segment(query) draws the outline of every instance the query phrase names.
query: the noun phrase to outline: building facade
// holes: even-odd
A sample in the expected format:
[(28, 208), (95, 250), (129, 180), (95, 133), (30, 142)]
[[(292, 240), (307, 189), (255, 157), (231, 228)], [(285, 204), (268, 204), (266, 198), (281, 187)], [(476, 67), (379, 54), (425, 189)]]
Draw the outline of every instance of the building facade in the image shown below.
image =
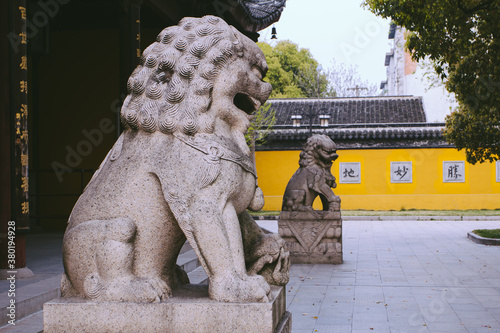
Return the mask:
[[(302, 145), (312, 133), (326, 134), (337, 143), (339, 158), (333, 164), (332, 173), (337, 179), (338, 187), (333, 191), (342, 198), (342, 209), (395, 210), (408, 209), (500, 209), (500, 162), (471, 165), (466, 162), (464, 151), (458, 151), (444, 140), (442, 133), (443, 123), (427, 123), (422, 97), (401, 96), (395, 97), (272, 100), (270, 102), (276, 111), (277, 124), (269, 134), (264, 145), (257, 147), (256, 160), (260, 186), (263, 190), (266, 201), (265, 210), (280, 210), (286, 184), (298, 167), (299, 156)], [(316, 209), (322, 205), (317, 201)]]
[(391, 51), (386, 54), (385, 63), (387, 74), (387, 79), (381, 83), (382, 94), (386, 96), (400, 96), (405, 95), (422, 96), (424, 108), (428, 122), (444, 122), (447, 115), (458, 105), (453, 95), (446, 90), (443, 82), (435, 75), (430, 60), (425, 60), (418, 63), (412, 60), (411, 55), (405, 48), (407, 31), (404, 28), (391, 24), (388, 37), (392, 42), (392, 46)]

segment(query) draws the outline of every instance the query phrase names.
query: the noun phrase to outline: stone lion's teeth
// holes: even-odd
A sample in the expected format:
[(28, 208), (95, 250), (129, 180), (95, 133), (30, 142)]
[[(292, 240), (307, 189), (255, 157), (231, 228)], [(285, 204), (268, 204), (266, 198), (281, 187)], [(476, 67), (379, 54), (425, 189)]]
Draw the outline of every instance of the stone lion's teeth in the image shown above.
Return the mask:
[(256, 99), (256, 98), (249, 96), (248, 97), (252, 103), (254, 107), (255, 111), (259, 109), (261, 105), (261, 102)]

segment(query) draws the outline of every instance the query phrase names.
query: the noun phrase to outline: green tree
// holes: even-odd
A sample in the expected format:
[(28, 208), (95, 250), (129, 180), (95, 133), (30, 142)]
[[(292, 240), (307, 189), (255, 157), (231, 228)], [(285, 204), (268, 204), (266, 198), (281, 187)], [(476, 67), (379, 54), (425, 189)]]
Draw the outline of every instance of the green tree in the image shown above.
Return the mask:
[(265, 143), (265, 138), (276, 122), (276, 112), (269, 103), (266, 103), (260, 107), (253, 115), (254, 116), (252, 120), (249, 128), (245, 136), (247, 144), (251, 149), (253, 158), (255, 159), (255, 149), (256, 145), (260, 145)]
[(447, 89), (455, 94), (460, 106), (446, 118), (445, 138), (460, 150), (465, 148), (467, 161), (473, 163), (498, 160), (500, 155), (500, 0), (425, 0), (411, 1), (389, 0), (365, 0), (364, 5), (376, 14), (386, 18), (391, 18), (395, 24), (406, 28), (409, 32), (406, 46), (416, 61), (428, 58), (433, 62), (435, 71), (445, 82)]
[(318, 68), (318, 63), (307, 49), (299, 48), (298, 45), (290, 41), (286, 40), (284, 41), (279, 41), (274, 47), (266, 43), (257, 43), (265, 55), (269, 68), (265, 80), (273, 85), (273, 91), (270, 98), (281, 98), (322, 97), (331, 96), (332, 92), (328, 90), (328, 82), (326, 74), (321, 72)]

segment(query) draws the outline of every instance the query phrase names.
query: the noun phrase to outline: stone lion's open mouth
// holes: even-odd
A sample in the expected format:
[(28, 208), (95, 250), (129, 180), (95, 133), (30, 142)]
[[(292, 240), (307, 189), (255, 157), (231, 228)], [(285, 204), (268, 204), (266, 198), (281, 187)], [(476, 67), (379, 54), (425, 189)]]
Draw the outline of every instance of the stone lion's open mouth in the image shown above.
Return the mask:
[(243, 93), (237, 93), (234, 98), (233, 102), (236, 107), (244, 112), (249, 115), (250, 115), (255, 111), (259, 109), (262, 103), (255, 98)]

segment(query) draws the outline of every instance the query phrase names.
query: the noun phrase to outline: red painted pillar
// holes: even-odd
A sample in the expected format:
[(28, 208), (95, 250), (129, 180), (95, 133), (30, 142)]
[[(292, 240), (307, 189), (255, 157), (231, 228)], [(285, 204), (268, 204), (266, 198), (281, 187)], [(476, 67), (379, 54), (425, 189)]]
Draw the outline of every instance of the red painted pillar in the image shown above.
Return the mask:
[[(28, 39), (26, 29), (26, 0), (21, 0), (1, 1), (0, 9), (1, 35), (7, 37), (3, 42), (0, 53), (0, 77), (2, 81), (1, 100), (6, 102), (1, 103), (0, 116), (0, 134), (1, 138), (0, 151), (0, 175), (1, 179), (0, 194), (0, 269), (12, 272), (16, 272), (26, 267), (26, 234), (29, 230), (28, 161), (28, 61), (27, 47)], [(26, 269), (22, 273), (28, 273)], [(28, 275), (33, 274), (29, 271)]]

